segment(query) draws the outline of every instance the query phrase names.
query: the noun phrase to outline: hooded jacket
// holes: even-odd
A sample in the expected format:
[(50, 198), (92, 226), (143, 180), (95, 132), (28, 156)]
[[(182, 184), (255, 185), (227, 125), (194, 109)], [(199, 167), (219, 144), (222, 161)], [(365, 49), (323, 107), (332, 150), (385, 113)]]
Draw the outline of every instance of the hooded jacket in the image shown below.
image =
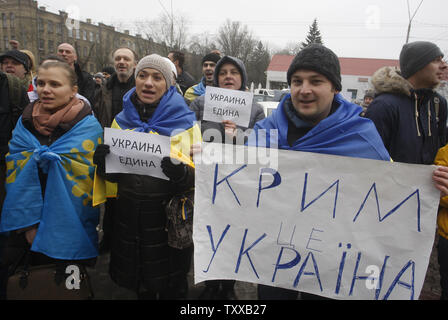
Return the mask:
[(399, 162), (418, 164), (433, 164), (438, 149), (446, 144), (447, 101), (432, 89), (424, 89), (414, 90), (409, 82), (403, 78), (397, 69), (393, 67), (383, 67), (372, 76), (372, 83), (375, 89), (376, 97), (367, 110), (366, 117), (374, 122), (386, 148), (394, 161)]
[[(215, 137), (222, 140), (220, 141), (215, 141), (214, 137), (210, 137), (206, 134), (202, 136), (205, 142), (214, 142), (225, 143), (225, 131), (223, 123), (217, 123), (209, 121), (204, 121), (203, 119), (205, 100), (205, 96), (200, 96), (190, 104), (190, 109), (195, 112), (197, 120), (201, 122), (201, 132), (203, 133), (211, 128), (220, 132), (220, 137)], [(239, 90), (241, 91), (245, 91), (247, 80), (247, 73), (244, 64), (240, 59), (234, 57), (226, 56), (219, 60), (215, 68), (214, 77), (214, 86), (219, 88), (218, 75), (220, 70), (223, 65), (227, 63), (230, 63), (234, 65), (239, 69), (241, 76), (242, 84)], [(265, 118), (265, 115), (262, 107), (257, 103), (253, 101), (249, 124), (247, 128), (240, 127), (238, 126), (239, 131), (238, 135), (243, 134), (248, 129), (254, 127), (257, 122)], [(245, 139), (240, 139), (237, 135), (236, 141), (242, 141)], [(212, 133), (212, 130), (208, 131)]]

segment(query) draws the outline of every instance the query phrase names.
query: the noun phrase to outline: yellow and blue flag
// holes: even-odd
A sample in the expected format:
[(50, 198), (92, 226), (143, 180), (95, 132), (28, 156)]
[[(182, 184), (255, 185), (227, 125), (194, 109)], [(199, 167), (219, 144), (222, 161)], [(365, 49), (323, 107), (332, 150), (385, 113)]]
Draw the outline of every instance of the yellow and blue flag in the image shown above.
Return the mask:
[[(99, 220), (99, 208), (92, 207), (93, 187), (95, 168), (93, 161), (93, 154), (98, 144), (102, 143), (103, 130), (94, 116), (89, 115), (78, 123), (68, 132), (58, 139), (50, 146), (42, 146), (34, 135), (24, 127), (20, 117), (9, 145), (9, 153), (6, 157), (7, 170), (6, 187), (7, 194), (3, 206), (0, 223), (0, 232), (16, 230), (39, 224), (38, 229), (31, 248), (32, 251), (39, 252), (56, 259), (73, 260), (88, 259), (98, 256), (97, 245), (98, 239), (96, 230)], [(46, 187), (43, 193), (40, 181), (38, 167), (47, 175)]]
[(142, 121), (137, 110), (131, 100), (131, 96), (135, 93), (135, 88), (131, 89), (123, 98), (123, 111), (117, 115), (112, 124), (112, 128), (162, 135), (171, 137), (171, 157), (179, 160), (194, 168), (190, 155), (190, 148), (192, 144), (196, 144), (201, 142), (202, 138), (199, 126), (197, 125), (195, 113), (189, 109), (183, 97), (179, 94), (174, 86), (171, 86), (162, 98), (152, 117), (146, 122)]

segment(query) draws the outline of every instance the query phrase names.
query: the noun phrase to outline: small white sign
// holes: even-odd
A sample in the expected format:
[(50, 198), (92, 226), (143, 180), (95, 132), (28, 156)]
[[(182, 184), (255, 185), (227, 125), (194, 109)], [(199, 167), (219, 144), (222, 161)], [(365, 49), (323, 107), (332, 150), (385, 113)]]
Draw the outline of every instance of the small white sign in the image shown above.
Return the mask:
[(110, 146), (110, 152), (106, 157), (106, 173), (126, 173), (153, 176), (165, 180), (169, 180), (163, 172), (161, 168), (161, 160), (165, 157), (169, 157), (171, 145), (169, 137), (146, 133), (136, 132), (109, 128), (105, 128), (104, 133), (104, 143)]
[(253, 99), (253, 93), (235, 90), (212, 87), (208, 86), (206, 89), (203, 120), (221, 123), (223, 120), (232, 120), (236, 125), (247, 128), (249, 125)]

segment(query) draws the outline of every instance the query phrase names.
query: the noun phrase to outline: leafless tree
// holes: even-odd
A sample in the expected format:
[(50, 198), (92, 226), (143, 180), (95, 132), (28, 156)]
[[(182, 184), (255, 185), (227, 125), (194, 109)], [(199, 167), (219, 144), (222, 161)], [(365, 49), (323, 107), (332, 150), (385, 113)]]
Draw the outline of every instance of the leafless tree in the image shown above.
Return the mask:
[(217, 49), (216, 42), (217, 44), (216, 38), (208, 33), (209, 32), (205, 32), (201, 34), (196, 34), (190, 37), (189, 46), (188, 48), (190, 53), (195, 54), (201, 56), (201, 57), (211, 52), (212, 51)]
[(188, 22), (187, 18), (181, 15), (173, 16), (163, 12), (157, 19), (153, 20), (136, 21), (136, 26), (139, 34), (141, 34), (147, 39), (157, 43), (164, 44), (168, 50), (183, 50), (187, 47), (188, 33), (188, 28), (187, 26)]
[(217, 41), (221, 49), (224, 54), (236, 57), (240, 59), (246, 64), (249, 60), (250, 56), (257, 44), (257, 40), (255, 39), (252, 33), (247, 26), (237, 21), (232, 21), (228, 19), (219, 29)]

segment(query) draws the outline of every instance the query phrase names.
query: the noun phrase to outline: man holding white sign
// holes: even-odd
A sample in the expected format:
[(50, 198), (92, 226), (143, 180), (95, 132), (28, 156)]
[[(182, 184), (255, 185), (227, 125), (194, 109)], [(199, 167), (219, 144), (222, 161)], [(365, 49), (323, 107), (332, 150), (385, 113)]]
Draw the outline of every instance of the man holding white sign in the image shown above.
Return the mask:
[[(270, 117), (256, 124), (253, 134), (249, 138), (248, 145), (263, 147), (273, 147), (269, 144), (275, 141), (280, 149), (294, 150), (380, 160), (391, 160), (375, 127), (372, 122), (359, 116), (362, 111), (361, 107), (347, 101), (339, 94), (342, 90), (339, 59), (331, 50), (321, 45), (314, 44), (300, 51), (291, 63), (287, 73), (287, 79), (291, 89), (291, 94), (284, 99)], [(297, 292), (290, 290), (259, 285), (259, 299), (297, 299)], [(302, 294), (302, 298), (307, 297), (306, 293)]]
[(226, 142), (230, 143), (243, 144), (245, 139), (245, 131), (249, 128), (253, 128), (256, 122), (265, 118), (262, 107), (258, 104), (253, 102), (253, 95), (249, 93), (245, 92), (247, 83), (247, 76), (246, 69), (242, 61), (234, 57), (224, 56), (216, 65), (214, 76), (214, 88), (207, 86), (206, 90), (206, 95), (198, 98), (191, 103), (190, 107), (196, 114), (197, 120), (201, 122), (201, 129), (204, 141), (209, 142), (222, 143)]

